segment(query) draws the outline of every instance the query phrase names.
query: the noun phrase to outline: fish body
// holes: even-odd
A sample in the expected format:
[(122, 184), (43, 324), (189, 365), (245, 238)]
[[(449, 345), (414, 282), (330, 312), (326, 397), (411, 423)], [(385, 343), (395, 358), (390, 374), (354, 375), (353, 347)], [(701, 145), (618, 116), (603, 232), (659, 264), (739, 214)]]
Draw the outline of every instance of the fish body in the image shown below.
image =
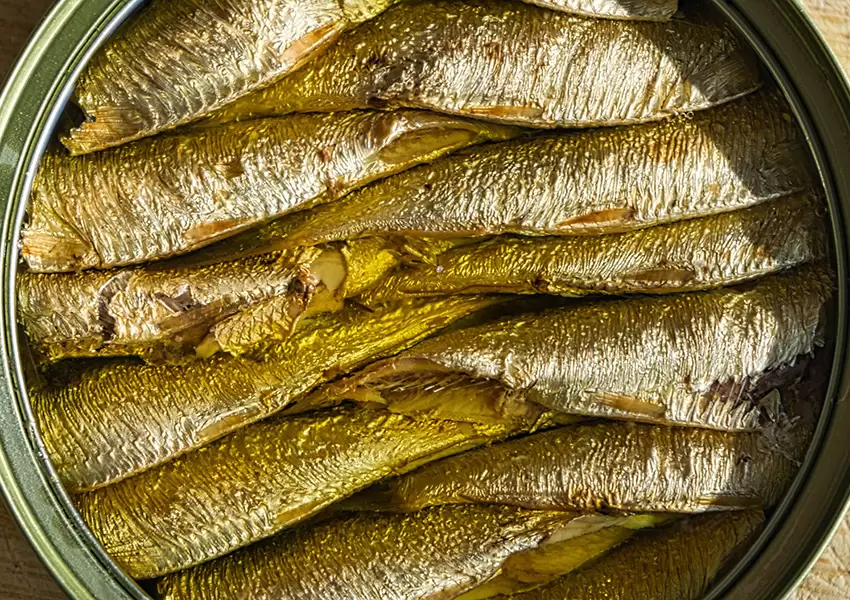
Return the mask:
[(455, 248), (441, 254), (430, 264), (421, 262), (396, 272), (365, 295), (364, 302), (371, 304), (412, 297), (474, 293), (543, 293), (567, 295), (686, 292), (734, 284), (819, 259), (825, 256), (825, 230), (816, 199), (810, 194), (758, 205), (748, 209), (615, 235), (531, 238), (527, 237), (501, 237)]
[(42, 159), (30, 199), (28, 221), (22, 235), (22, 256), (32, 271), (71, 271), (128, 265), (186, 253), (286, 213), (338, 198), (359, 186), (472, 143), (515, 135), (514, 129), (418, 111), (403, 111), (394, 113), (356, 113), (329, 115), (302, 115), (197, 129), (145, 140), (92, 155), (73, 157), (51, 152)]
[(700, 600), (719, 571), (734, 556), (737, 549), (751, 540), (760, 530), (765, 516), (759, 511), (744, 512), (696, 516), (643, 536), (639, 536), (585, 567), (567, 575), (554, 583), (528, 592), (507, 596), (512, 600), (558, 600), (578, 598), (585, 600)]
[(433, 420), (414, 419), (377, 410), (348, 408), (274, 419), (249, 426), (198, 451), (114, 485), (78, 496), (75, 501), (81, 514), (109, 554), (134, 578), (151, 578), (207, 561), (259, 540), (306, 519), (343, 497), (383, 477), (402, 473), (428, 461), (480, 445), (507, 433), (507, 429)]
[(668, 21), (678, 10), (678, 0), (527, 0), (532, 3), (547, 8), (588, 17), (635, 20)]
[(220, 356), (179, 366), (142, 364), (129, 361), (114, 361), (76, 372), (45, 390), (31, 392), (31, 400), (41, 434), (53, 463), (66, 487), (73, 492), (101, 487), (157, 465), (202, 446), (238, 428), (272, 415), (318, 384), (378, 357), (392, 354), (484, 306), (492, 304), (492, 300), (477, 298), (398, 306), (388, 310), (373, 312), (356, 307), (303, 320), (288, 338), (255, 356)]
[(401, 3), (343, 37), (328, 53), (276, 84), (243, 97), (212, 116), (214, 122), (260, 115), (409, 106), (534, 127), (577, 127), (637, 123), (713, 106), (753, 91), (760, 83), (755, 60), (726, 25), (678, 20), (661, 23), (582, 18), (516, 2), (442, 0)]
[(515, 439), (437, 462), (400, 478), (382, 484), (351, 501), (350, 508), (414, 511), (429, 506), (457, 503), (493, 503), (543, 510), (615, 510), (638, 512), (694, 513), (774, 506), (792, 480), (809, 440), (803, 428), (787, 438), (783, 446), (773, 449), (761, 433), (727, 433), (701, 429), (609, 422), (565, 427)]
[(365, 236), (396, 235), (420, 237), (480, 237), (508, 233), (540, 236), (583, 235), (614, 233), (745, 208), (769, 200), (817, 189), (805, 142), (787, 105), (773, 93), (759, 93), (713, 110), (660, 123), (621, 128), (606, 128), (516, 140), (469, 149), (429, 165), (421, 166), (358, 191), (339, 202), (320, 207), (289, 231), (290, 243), (308, 245), (324, 241)]
[(579, 303), (534, 314), (522, 315), (446, 333), (428, 340), (394, 358), (376, 362), (359, 373), (335, 383), (323, 393), (340, 397), (387, 396), (389, 403), (396, 392), (419, 388), (424, 381), (437, 387), (441, 378), (484, 387), (492, 397), (490, 405), (508, 407), (529, 402), (550, 410), (588, 416), (683, 425), (731, 431), (758, 430), (764, 423), (760, 400), (783, 381), (784, 374), (793, 375), (797, 357), (813, 352), (822, 335), (825, 302), (831, 297), (832, 284), (829, 274), (819, 264), (767, 277), (749, 286), (683, 294)]
[(500, 567), (511, 555), (537, 546), (571, 526), (577, 515), (572, 513), (526, 511), (509, 507), (470, 506), (440, 507), (411, 515), (357, 515), (287, 532), (265, 543), (255, 545), (237, 553), (164, 578), (160, 581), (158, 590), (163, 600), (253, 598), (269, 598), (341, 600), (411, 600), (452, 598), (496, 575)]
[(273, 0), (222, 0), (212, 3), (201, 0), (153, 0), (93, 56), (77, 83), (74, 99), (87, 118), (84, 123), (63, 136), (63, 142), (75, 154), (90, 152), (124, 143), (190, 122), (252, 90), (269, 84), (302, 65), (330, 45), (348, 28), (379, 13), (393, 1), (379, 0), (300, 0), (283, 4)]

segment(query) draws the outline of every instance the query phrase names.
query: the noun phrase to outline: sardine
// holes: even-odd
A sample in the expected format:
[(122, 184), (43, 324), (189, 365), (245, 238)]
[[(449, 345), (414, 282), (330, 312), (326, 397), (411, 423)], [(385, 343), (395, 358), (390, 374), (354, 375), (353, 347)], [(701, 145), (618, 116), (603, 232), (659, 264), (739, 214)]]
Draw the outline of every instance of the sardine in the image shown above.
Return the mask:
[(380, 411), (348, 407), (306, 415), (271, 419), (245, 428), (198, 451), (124, 481), (76, 497), (79, 512), (112, 558), (130, 575), (137, 578), (150, 578), (205, 562), (266, 537), (314, 515), (332, 503), (384, 477), (403, 473), (427, 462), (480, 445), (508, 434), (507, 428), (411, 418)]
[(306, 248), (272, 253), (208, 265), (183, 260), (138, 267), (76, 273), (21, 273), (18, 277), (18, 317), (34, 349), (49, 361), (74, 357), (139, 355), (152, 362), (181, 362), (197, 353), (206, 357), (222, 349), (237, 355), (286, 338), (302, 316), (340, 309), (344, 298), (356, 296), (373, 286), (399, 262), (399, 254), (382, 240), (365, 239), (326, 248)]
[(822, 258), (825, 254), (825, 230), (816, 199), (808, 194), (760, 205), (740, 211), (674, 223), (617, 235), (532, 238), (501, 237), (453, 249), (439, 255), (431, 264), (419, 263), (396, 272), (362, 298), (369, 305), (409, 297), (491, 292), (532, 294), (541, 293), (569, 295), (684, 292), (731, 285)]
[(392, 4), (394, 0), (298, 0), (282, 4), (274, 0), (219, 0), (213, 3), (202, 0), (154, 0), (93, 56), (77, 83), (74, 100), (86, 115), (86, 122), (63, 136), (63, 142), (74, 153), (85, 153), (124, 143), (189, 122), (253, 90), (266, 86), (299, 67), (332, 44), (347, 28), (373, 17)]
[(679, 0), (526, 0), (532, 3), (547, 8), (587, 17), (638, 20), (667, 21), (677, 12)]
[(599, 557), (633, 537), (639, 530), (664, 524), (674, 519), (667, 515), (637, 515), (623, 518), (616, 525), (563, 541), (554, 541), (550, 540), (536, 548), (515, 554), (508, 558), (503, 565), (498, 575), (476, 588), (457, 597), (456, 600), (480, 600), (534, 589), (553, 581), (577, 569), (586, 563)]
[(67, 381), (55, 382), (52, 389), (31, 392), (32, 407), (48, 453), (64, 484), (72, 492), (100, 487), (162, 463), (208, 443), (236, 429), (273, 414), (316, 385), (378, 357), (393, 354), (493, 301), (489, 299), (470, 297), (423, 304), (404, 304), (377, 313), (353, 306), (341, 312), (302, 320), (291, 336), (257, 356), (234, 357), (225, 355), (180, 366), (154, 365), (115, 361), (68, 375)]
[(246, 95), (211, 116), (215, 122), (272, 114), (412, 106), (502, 122), (539, 127), (578, 127), (638, 123), (711, 107), (756, 90), (760, 84), (756, 59), (727, 26), (711, 22), (678, 20), (662, 23), (592, 19), (562, 14), (527, 4), (478, 0), (412, 1), (395, 6), (340, 39), (326, 54), (272, 86)]
[(773, 94), (758, 94), (709, 112), (656, 124), (568, 133), (482, 146), (406, 172), (359, 191), (339, 202), (316, 208), (311, 219), (294, 227), (289, 236), (291, 243), (309, 245), (328, 240), (387, 234), (432, 237), (476, 237), (507, 233), (530, 235), (566, 235), (612, 233), (734, 210), (816, 188), (805, 143), (786, 105)]
[(505, 413), (522, 412), (524, 403), (570, 414), (693, 426), (732, 431), (760, 430), (768, 416), (761, 411), (760, 400), (784, 381), (783, 374), (793, 374), (795, 361), (822, 343), (824, 306), (832, 291), (831, 277), (819, 264), (767, 277), (747, 286), (686, 294), (578, 303), (537, 314), (516, 316), (435, 337), (396, 357), (373, 363), (359, 373), (336, 382), (323, 391), (325, 395), (393, 404), (395, 395), (418, 389), (423, 399), (435, 389), (475, 386), (491, 396), (489, 403), (479, 399), (478, 404), (492, 406)]
[(463, 503), (503, 504), (541, 510), (589, 510), (610, 509), (639, 512), (695, 513), (772, 506), (779, 500), (789, 485), (808, 444), (808, 429), (804, 426), (797, 427), (774, 439), (775, 448), (764, 434), (756, 432), (729, 433), (699, 429), (631, 423), (606, 422), (597, 424), (574, 425), (519, 438), (437, 462), (405, 476), (383, 483), (351, 500), (347, 507), (409, 512), (436, 505)]
[(223, 558), (166, 577), (159, 582), (158, 589), (162, 600), (202, 599), (270, 598), (340, 600), (410, 600), (452, 598), (491, 578), (511, 555), (535, 547), (553, 538), (565, 539), (583, 533), (587, 527), (576, 513), (527, 511), (510, 507), (479, 506), (471, 505), (435, 508), (411, 515), (361, 515), (338, 519), (315, 526), (296, 529)]
[(357, 187), (470, 144), (491, 139), (505, 139), (517, 133), (511, 128), (418, 111), (402, 111), (394, 113), (354, 113), (330, 115), (301, 115), (198, 129), (138, 142), (96, 154), (78, 157), (49, 153), (42, 160), (30, 199), (29, 220), (23, 231), (22, 256), (33, 271), (67, 271), (128, 265), (182, 254), (294, 210), (336, 199)]
[(699, 600), (703, 598), (710, 584), (724, 565), (760, 531), (765, 516), (759, 511), (744, 512), (696, 516), (666, 528), (638, 537), (595, 562), (547, 586), (528, 592), (509, 596), (510, 600), (559, 600), (580, 598), (584, 600), (646, 600), (650, 598), (669, 600)]

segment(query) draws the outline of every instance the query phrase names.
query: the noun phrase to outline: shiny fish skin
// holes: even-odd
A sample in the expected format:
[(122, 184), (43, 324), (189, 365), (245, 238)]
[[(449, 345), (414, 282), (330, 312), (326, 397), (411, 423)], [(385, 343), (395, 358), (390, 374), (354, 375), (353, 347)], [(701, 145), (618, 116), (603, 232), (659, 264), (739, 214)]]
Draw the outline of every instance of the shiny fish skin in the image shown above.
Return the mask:
[(321, 284), (309, 267), (321, 253), (318, 249), (284, 252), (202, 267), (191, 265), (167, 269), (144, 267), (68, 274), (56, 273), (45, 274), (24, 272), (18, 275), (18, 321), (25, 326), (31, 345), (49, 361), (72, 357), (138, 355), (150, 360), (179, 360), (191, 355), (210, 330), (235, 313), (270, 298), (280, 297), (287, 319), (281, 318), (277, 321), (289, 330), (307, 307), (311, 298), (310, 289)]
[(348, 113), (332, 115), (299, 115), (187, 131), (139, 142), (92, 155), (73, 157), (52, 153), (43, 157), (30, 199), (29, 220), (22, 234), (22, 256), (33, 271), (71, 271), (89, 268), (106, 268), (160, 259), (187, 252), (289, 212), (333, 200), (359, 186), (473, 143), (491, 139), (505, 139), (516, 133), (514, 129), (419, 111), (401, 111), (393, 113)]
[(219, 356), (178, 367), (117, 361), (88, 369), (59, 385), (57, 389), (31, 392), (33, 411), (49, 455), (65, 486), (73, 492), (96, 488), (151, 468), (210, 442), (234, 430), (279, 411), (299, 395), (322, 382), (378, 357), (394, 353), (494, 301), (477, 297), (466, 300), (460, 298), (412, 305), (407, 304), (374, 313), (353, 306), (340, 313), (303, 320), (290, 337), (256, 357)]
[(416, 420), (382, 411), (344, 408), (301, 416), (277, 418), (247, 427), (198, 451), (114, 485), (79, 496), (75, 501), (82, 515), (109, 554), (133, 578), (152, 578), (210, 560), (266, 537), (306, 519), (340, 499), (384, 477), (400, 474), (434, 459), (477, 446), (507, 434), (505, 428), (477, 426), (447, 421)]
[(250, 91), (267, 85), (300, 66), (334, 42), (344, 30), (377, 14), (391, 4), (393, 0), (297, 0), (283, 5), (275, 0), (154, 0), (128, 23), (127, 27), (96, 53), (78, 81), (74, 98), (87, 117), (86, 123), (62, 136), (63, 142), (74, 153), (85, 153), (128, 142), (194, 120)]
[(676, 13), (678, 7), (678, 0), (526, 0), (532, 3), (547, 8), (588, 17), (637, 20), (667, 21)]
[(566, 576), (552, 584), (529, 592), (507, 596), (511, 600), (562, 600), (566, 599), (601, 600), (701, 600), (711, 582), (738, 547), (748, 542), (761, 528), (765, 516), (759, 511), (696, 516), (663, 529), (636, 538), (590, 565)]
[(782, 448), (770, 449), (768, 440), (762, 433), (727, 433), (700, 429), (629, 423), (607, 423), (571, 426), (516, 439), (438, 462), (398, 479), (387, 482), (351, 501), (350, 507), (373, 508), (395, 511), (414, 511), (429, 506), (458, 503), (494, 503), (546, 510), (588, 510), (611, 509), (640, 512), (693, 513), (772, 506), (781, 498), (797, 469), (790, 457), (800, 461), (806, 449), (807, 433), (802, 427), (784, 436)]
[(465, 293), (545, 293), (566, 295), (687, 292), (734, 284), (821, 258), (825, 255), (825, 232), (817, 201), (811, 193), (733, 212), (615, 235), (535, 238), (498, 238), (450, 250), (438, 256), (432, 264), (420, 263), (396, 272), (364, 296), (363, 301), (372, 304), (404, 298)]
[(759, 429), (763, 424), (759, 402), (770, 389), (760, 390), (760, 377), (779, 373), (820, 344), (823, 308), (832, 291), (830, 276), (818, 265), (770, 276), (746, 286), (695, 293), (580, 303), (531, 315), (524, 315), (448, 333), (428, 340), (397, 357), (374, 363), (358, 374), (333, 384), (338, 397), (353, 397), (358, 388), (377, 394), (449, 374), (468, 376), (470, 382), (496, 381), (504, 390), (494, 390), (494, 400), (507, 404), (529, 402), (570, 414), (684, 425), (732, 431)]
[(227, 600), (241, 598), (286, 598), (290, 600), (436, 600), (452, 598), (491, 577), (510, 555), (537, 546), (576, 516), (572, 513), (531, 512), (507, 507), (466, 506), (437, 508), (412, 515), (359, 515), (292, 531), (224, 558), (166, 577), (159, 582), (158, 591), (162, 600)]
[(656, 124), (560, 134), (474, 148), (426, 166), (419, 167), (359, 191), (337, 203), (317, 208), (312, 218), (294, 228), (290, 235), (291, 242), (309, 246), (320, 241), (386, 234), (433, 237), (476, 237), (507, 233), (531, 235), (568, 235), (610, 233), (735, 210), (816, 187), (805, 142), (785, 103), (772, 94), (761, 93), (711, 111)]
[(760, 84), (755, 58), (738, 41), (730, 29), (710, 23), (679, 20), (663, 23), (590, 19), (568, 15), (523, 3), (468, 0), (413, 1), (399, 4), (344, 37), (322, 57), (274, 85), (245, 96), (211, 116), (217, 122), (261, 115), (409, 106), (534, 127), (577, 127), (637, 123), (710, 107), (754, 91)]

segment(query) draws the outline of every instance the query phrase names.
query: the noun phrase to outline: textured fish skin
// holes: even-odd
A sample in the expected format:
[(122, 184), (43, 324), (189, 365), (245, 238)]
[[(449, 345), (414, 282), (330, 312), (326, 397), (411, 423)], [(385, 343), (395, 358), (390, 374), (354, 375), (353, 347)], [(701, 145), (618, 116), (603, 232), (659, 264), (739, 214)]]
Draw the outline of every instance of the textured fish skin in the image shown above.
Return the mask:
[(808, 436), (803, 427), (785, 436), (781, 448), (772, 449), (762, 433), (729, 433), (699, 429), (628, 423), (607, 423), (569, 426), (513, 440), (440, 461), (398, 479), (387, 482), (351, 501), (349, 506), (408, 512), (435, 505), (458, 503), (494, 503), (546, 510), (589, 510), (610, 509), (640, 512), (693, 513), (773, 506), (785, 492), (807, 447)]
[(283, 4), (274, 0), (154, 0), (93, 56), (77, 84), (74, 98), (87, 117), (87, 122), (63, 136), (63, 142), (74, 153), (85, 153), (124, 143), (189, 122), (253, 90), (269, 84), (300, 66), (334, 42), (344, 30), (377, 14), (391, 4), (393, 0), (300, 0)]
[(532, 3), (546, 8), (589, 17), (637, 20), (665, 21), (670, 19), (676, 12), (678, 8), (678, 0), (527, 0)]
[(760, 85), (756, 61), (727, 27), (679, 20), (663, 23), (586, 19), (516, 2), (443, 0), (403, 2), (342, 38), (329, 52), (275, 85), (244, 96), (211, 116), (215, 122), (260, 115), (409, 106), (534, 127), (577, 127), (635, 123), (668, 117), (675, 114), (707, 108), (751, 92)]
[(717, 109), (656, 124), (568, 133), (491, 145), (465, 151), (365, 188), (339, 202), (315, 209), (312, 218), (292, 229), (290, 241), (307, 246), (320, 241), (386, 234), (433, 237), (486, 236), (504, 233), (531, 235), (566, 235), (612, 233), (739, 209), (773, 199), (816, 188), (803, 138), (785, 103), (771, 93), (751, 96)]
[(759, 510), (743, 512), (696, 516), (666, 528), (638, 537), (595, 562), (549, 585), (529, 592), (507, 596), (512, 600), (558, 600), (577, 598), (584, 600), (698, 600), (704, 597), (710, 583), (739, 546), (749, 541), (759, 530), (765, 518)]
[(182, 254), (294, 210), (333, 200), (361, 185), (470, 144), (491, 139), (505, 139), (517, 133), (514, 129), (419, 111), (402, 111), (393, 113), (366, 112), (329, 115), (300, 115), (197, 129), (138, 142), (96, 154), (78, 157), (52, 153), (43, 157), (29, 202), (29, 221), (23, 231), (22, 256), (33, 271), (70, 271), (126, 265)]
[(559, 528), (568, 527), (575, 514), (525, 511), (508, 507), (465, 506), (461, 507), (441, 507), (412, 515), (360, 515), (297, 529), (234, 554), (164, 578), (159, 583), (158, 590), (162, 600), (220, 600), (238, 598), (270, 598), (340, 600), (438, 600), (451, 598), (490, 578), (510, 555), (539, 545)]
[(314, 289), (322, 283), (309, 268), (322, 252), (314, 248), (282, 252), (202, 267), (192, 265), (167, 269), (144, 267), (65, 274), (23, 272), (18, 277), (18, 319), (24, 326), (32, 346), (48, 360), (74, 357), (139, 355), (151, 360), (178, 360), (194, 353), (194, 348), (215, 325), (237, 312), (264, 300), (279, 297), (289, 319), (279, 318), (278, 323), (290, 330), (307, 307)]
[(468, 376), (470, 384), (499, 383), (492, 387), (493, 403), (535, 403), (547, 409), (581, 415), (703, 427), (731, 431), (759, 430), (763, 422), (759, 401), (770, 389), (760, 389), (760, 379), (792, 366), (799, 356), (811, 353), (821, 341), (823, 308), (832, 291), (830, 275), (818, 264), (770, 276), (748, 286), (677, 295), (625, 299), (576, 304), (533, 315), (523, 315), (451, 332), (428, 340), (397, 357), (374, 363), (359, 373), (333, 384), (327, 395), (358, 398), (358, 389), (373, 395), (391, 395), (394, 389), (408, 389), (441, 376)]
[(254, 357), (219, 356), (181, 366), (151, 365), (116, 361), (72, 375), (54, 389), (31, 392), (33, 410), (48, 453), (64, 484), (72, 492), (100, 487), (167, 461), (210, 442), (234, 430), (278, 412), (292, 400), (318, 384), (378, 357), (394, 353), (493, 301), (476, 297), (469, 300), (457, 299), (414, 305), (406, 304), (376, 313), (353, 306), (339, 313), (303, 320), (289, 338)]
[(731, 285), (822, 258), (825, 254), (825, 231), (817, 199), (810, 193), (733, 212), (615, 235), (532, 238), (497, 238), (472, 245), (462, 246), (439, 255), (432, 264), (418, 263), (395, 273), (365, 295), (362, 301), (371, 304), (411, 297), (471, 293), (543, 293), (568, 295), (684, 292)]
[(382, 478), (400, 474), (436, 458), (478, 446), (507, 434), (506, 428), (410, 418), (381, 411), (345, 408), (306, 415), (273, 419), (247, 427), (204, 448), (138, 476), (75, 498), (82, 516), (108, 552), (130, 576), (148, 579), (198, 564), (262, 539), (312, 516), (330, 504)]

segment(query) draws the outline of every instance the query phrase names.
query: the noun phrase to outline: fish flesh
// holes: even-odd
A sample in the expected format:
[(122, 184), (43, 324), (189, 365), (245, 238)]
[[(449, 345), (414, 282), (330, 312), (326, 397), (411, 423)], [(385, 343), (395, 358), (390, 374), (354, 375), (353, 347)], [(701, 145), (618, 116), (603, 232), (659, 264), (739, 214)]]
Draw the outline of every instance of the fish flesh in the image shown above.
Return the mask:
[(615, 510), (635, 512), (697, 513), (773, 506), (780, 499), (790, 483), (805, 452), (810, 428), (799, 426), (777, 437), (773, 448), (765, 435), (758, 432), (727, 433), (702, 429), (604, 421), (598, 424), (574, 425), (519, 438), (437, 462), (405, 476), (383, 483), (351, 500), (347, 508), (372, 509), (409, 512), (431, 506), (460, 503), (503, 504), (541, 510)]
[(580, 415), (702, 427), (731, 431), (759, 430), (768, 420), (760, 405), (761, 399), (784, 382), (784, 374), (794, 375), (793, 363), (823, 343), (824, 307), (833, 290), (829, 272), (819, 263), (774, 275), (744, 286), (694, 293), (577, 303), (536, 314), (525, 314), (451, 332), (429, 339), (396, 357), (372, 363), (359, 373), (329, 385), (323, 395), (393, 404), (395, 395), (417, 390), (424, 397), (441, 387), (477, 386), (491, 395), (490, 404), (505, 413), (521, 412), (523, 403), (532, 403), (549, 410)]
[(202, 599), (267, 598), (342, 600), (407, 600), (453, 598), (496, 575), (501, 565), (513, 554), (536, 547), (552, 538), (566, 539), (584, 533), (588, 527), (576, 513), (529, 511), (508, 507), (470, 505), (439, 507), (410, 515), (363, 514), (296, 529), (223, 558), (162, 578), (157, 587), (162, 600)]
[(324, 241), (379, 235), (434, 237), (479, 237), (507, 233), (530, 235), (568, 235), (614, 233), (744, 208), (768, 200), (818, 189), (810, 167), (808, 150), (787, 105), (775, 95), (759, 93), (717, 109), (656, 124), (556, 134), (472, 148), (432, 164), (419, 167), (356, 192), (341, 201), (314, 209), (312, 217), (292, 228), (288, 237), (292, 244), (310, 245)]
[(698, 600), (703, 599), (709, 585), (724, 565), (734, 558), (737, 551), (750, 541), (760, 531), (765, 517), (760, 511), (741, 511), (743, 512), (695, 516), (666, 528), (640, 536), (589, 565), (549, 585), (527, 592), (509, 596), (510, 600), (557, 600), (579, 598), (583, 600), (646, 600), (650, 598), (668, 600)]
[(72, 271), (128, 265), (186, 253), (289, 212), (338, 198), (357, 187), (476, 142), (512, 137), (516, 129), (419, 111), (401, 111), (288, 116), (198, 129), (140, 141), (100, 153), (76, 157), (53, 152), (42, 159), (30, 199), (27, 222), (22, 233), (22, 256), (32, 271)]
[(435, 459), (478, 446), (509, 433), (502, 427), (410, 418), (382, 411), (346, 407), (305, 415), (275, 418), (246, 427), (202, 449), (114, 485), (80, 495), (74, 500), (81, 514), (108, 553), (131, 577), (150, 578), (205, 562), (266, 537), (306, 519), (336, 501), (384, 477), (402, 473)]
[(412, 297), (476, 293), (542, 293), (568, 295), (685, 292), (735, 284), (825, 257), (825, 230), (817, 199), (809, 193), (733, 212), (615, 235), (531, 238), (527, 237), (500, 237), (446, 251), (430, 263), (417, 263), (393, 274), (363, 296), (362, 301), (370, 305)]
[(178, 366), (142, 364), (132, 361), (114, 361), (71, 373), (45, 390), (32, 390), (31, 402), (39, 430), (53, 464), (69, 491), (82, 491), (104, 486), (172, 459), (246, 425), (272, 415), (315, 386), (381, 356), (391, 355), (465, 316), (493, 303), (492, 299), (471, 297), (412, 304), (406, 303), (376, 313), (354, 305), (338, 313), (320, 315), (302, 320), (288, 338), (255, 356), (219, 356)]
[(62, 141), (75, 154), (91, 152), (147, 136), (191, 121), (253, 90), (266, 86), (302, 65), (327, 48), (347, 29), (378, 14), (394, 0), (298, 0), (282, 4), (276, 0), (153, 0), (93, 56), (77, 83), (73, 99), (87, 118), (81, 125), (62, 136)]
[(584, 564), (599, 557), (633, 537), (639, 530), (665, 524), (672, 520), (670, 515), (636, 515), (623, 518), (616, 524), (597, 531), (562, 541), (549, 540), (538, 547), (513, 555), (506, 560), (498, 575), (476, 588), (457, 597), (456, 600), (482, 600), (496, 596), (501, 596), (537, 588), (579, 568)]
[(25, 327), (32, 349), (49, 361), (75, 357), (139, 355), (150, 362), (180, 363), (197, 353), (205, 358), (222, 349), (237, 355), (287, 337), (302, 316), (340, 309), (345, 297), (358, 296), (381, 280), (399, 262), (399, 254), (381, 240), (368, 238), (321, 249), (313, 247), (279, 251), (210, 265), (185, 258), (139, 267), (75, 273), (20, 273), (18, 277), (18, 321)]
[(212, 122), (294, 112), (318, 112), (373, 108), (414, 107), (533, 127), (581, 127), (645, 122), (710, 107), (754, 91), (760, 84), (756, 58), (729, 27), (706, 18), (679, 19), (661, 23), (583, 18), (517, 2), (477, 0), (412, 1), (397, 5), (343, 37), (326, 54), (273, 85), (244, 96), (211, 115)]
[(669, 20), (678, 11), (678, 0), (526, 0), (532, 3), (550, 9), (588, 17), (639, 20), (664, 21)]

